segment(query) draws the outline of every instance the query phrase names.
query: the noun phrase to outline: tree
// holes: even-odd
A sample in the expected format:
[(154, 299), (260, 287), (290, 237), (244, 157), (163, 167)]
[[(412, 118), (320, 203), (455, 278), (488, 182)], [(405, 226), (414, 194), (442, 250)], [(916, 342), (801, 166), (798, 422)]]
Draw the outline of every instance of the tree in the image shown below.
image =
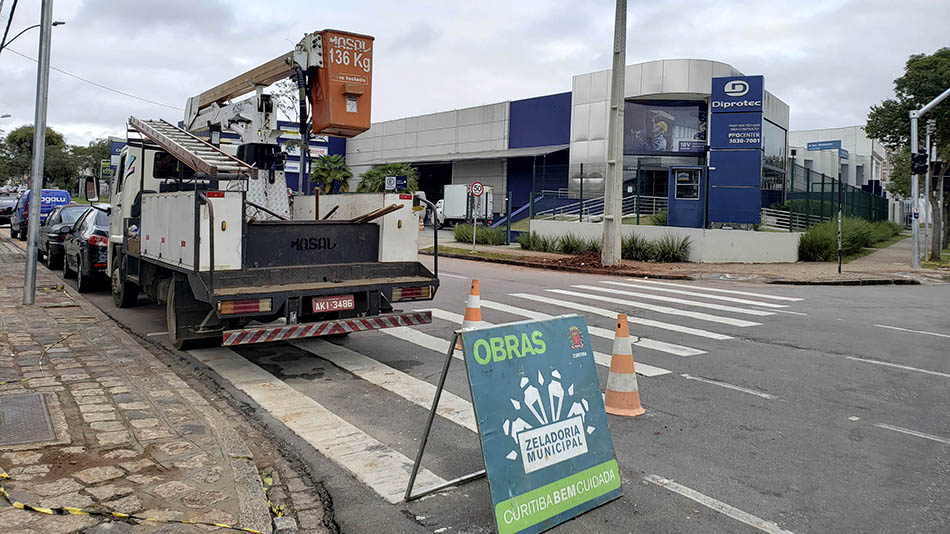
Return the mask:
[(75, 159), (75, 164), (80, 175), (91, 174), (95, 176), (99, 176), (100, 164), (101, 160), (109, 160), (111, 155), (110, 141), (106, 138), (99, 138), (89, 142), (86, 147), (75, 146), (72, 151)]
[(324, 155), (318, 157), (313, 160), (310, 175), (310, 181), (318, 187), (323, 194), (338, 193), (349, 191), (349, 185), (348, 181), (353, 175), (351, 170), (346, 166), (344, 157), (341, 155)]
[[(907, 150), (909, 146), (910, 121), (909, 111), (919, 109), (938, 96), (950, 86), (950, 48), (943, 48), (930, 55), (922, 54), (911, 55), (906, 63), (903, 75), (894, 81), (896, 96), (870, 108), (866, 129), (867, 135), (895, 151)], [(950, 161), (950, 100), (945, 100), (930, 111), (919, 123), (918, 137), (923, 148), (924, 130), (927, 120), (932, 119), (936, 120), (936, 129), (932, 135), (938, 158), (944, 161)], [(934, 235), (950, 237), (950, 233), (943, 223), (950, 213), (946, 198), (943, 206), (939, 205), (939, 193), (946, 179), (950, 177), (950, 165), (945, 165), (939, 176), (926, 175), (931, 180), (929, 201), (934, 215)], [(895, 176), (910, 174), (909, 158), (891, 169)], [(940, 261), (939, 239), (934, 239), (931, 255), (931, 260)], [(908, 185), (906, 194), (909, 198), (910, 193)]]
[[(33, 125), (26, 125), (13, 130), (6, 136), (4, 149), (0, 155), (3, 159), (3, 168), (14, 180), (22, 185), (28, 185), (32, 168), (33, 146)], [(51, 128), (47, 128), (45, 157), (44, 162), (44, 186), (59, 187), (67, 187), (73, 182), (76, 175), (75, 161), (71, 151), (71, 147), (67, 145), (63, 136)]]
[(281, 113), (290, 121), (299, 122), (299, 90), (295, 81), (289, 79), (285, 79), (275, 83), (272, 87), (271, 94), (273, 102)]
[(886, 185), (887, 191), (901, 198), (911, 198), (911, 182), (909, 173), (903, 171), (910, 168), (910, 156), (909, 145), (905, 145), (902, 149), (889, 154), (889, 160), (890, 168), (894, 171)]
[(356, 192), (385, 192), (385, 177), (390, 176), (407, 176), (407, 188), (398, 190), (411, 193), (418, 190), (418, 174), (416, 169), (407, 163), (391, 163), (376, 167), (368, 171), (361, 175), (361, 181)]

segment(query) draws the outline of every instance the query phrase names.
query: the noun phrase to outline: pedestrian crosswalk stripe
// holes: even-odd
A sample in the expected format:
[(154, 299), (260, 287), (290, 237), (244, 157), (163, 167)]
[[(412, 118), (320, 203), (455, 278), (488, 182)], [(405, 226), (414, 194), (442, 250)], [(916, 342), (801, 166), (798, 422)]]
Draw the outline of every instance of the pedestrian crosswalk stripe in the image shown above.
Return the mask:
[(586, 285), (572, 285), (571, 287), (585, 290), (603, 292), (647, 299), (686, 305), (688, 306), (697, 307), (747, 315), (762, 316), (767, 316), (774, 315), (774, 312), (735, 307), (677, 298), (623, 290)]
[(721, 293), (741, 295), (768, 299), (793, 302), (801, 301), (805, 299), (784, 296), (763, 294), (759, 293), (710, 287), (705, 286), (701, 287), (697, 286), (668, 282), (663, 282), (654, 280), (636, 279), (627, 279), (627, 280), (645, 284), (666, 286)]
[[(640, 337), (633, 344), (640, 347), (667, 353), (679, 356), (691, 356), (703, 354), (707, 351)], [(546, 314), (495, 302), (482, 300), (482, 305), (486, 307), (536, 320), (545, 320), (553, 316)], [(610, 340), (614, 339), (614, 331), (590, 325), (588, 325), (588, 332), (592, 335)]]
[[(723, 340), (732, 339), (732, 336), (695, 328), (631, 316), (627, 316), (629, 323), (658, 328), (712, 339)], [(579, 311), (591, 313), (616, 319), (618, 312), (588, 305), (537, 295), (521, 293), (515, 293), (511, 296), (568, 308)]]
[(636, 289), (640, 289), (665, 292), (728, 302), (766, 307), (769, 308), (785, 308), (789, 305), (761, 302), (739, 298), (717, 295), (704, 294), (699, 292), (652, 286), (614, 281), (602, 281), (601, 283), (614, 285)]
[[(450, 341), (419, 331), (409, 327), (395, 327), (397, 328), (381, 329), (378, 332), (410, 342), (417, 345), (443, 354), (447, 353)], [(453, 356), (458, 359), (462, 359), (462, 351), (458, 350), (453, 350)]]
[[(190, 354), (247, 395), (262, 408), (332, 461), (347, 470), (389, 502), (395, 504), (403, 500), (413, 462), (409, 458), (379, 441), (335, 414), (310, 397), (300, 392), (230, 349), (220, 347), (216, 348), (193, 350)], [(425, 468), (418, 472), (417, 483), (426, 488), (447, 482)]]
[[(320, 357), (372, 384), (387, 390), (427, 410), (431, 408), (436, 389), (434, 385), (386, 365), (374, 359), (344, 347), (319, 339), (310, 339), (290, 342), (291, 345)], [(478, 431), (471, 403), (444, 389), (437, 410), (437, 414), (473, 432)]]
[(573, 296), (628, 306), (666, 314), (688, 317), (695, 319), (740, 327), (759, 326), (761, 323), (746, 320), (714, 315), (702, 312), (698, 312), (639, 302), (591, 294), (568, 290), (556, 289), (549, 289), (545, 291), (569, 296)]
[[(647, 377), (658, 376), (670, 373), (672, 371), (658, 367), (651, 366), (647, 364), (636, 364), (636, 371), (637, 373)], [(431, 309), (433, 316), (442, 319), (461, 324), (463, 321), (463, 316), (458, 314), (439, 309)], [(484, 307), (512, 313), (513, 310), (528, 311), (494, 302), (481, 300), (481, 303)], [(597, 351), (593, 351), (595, 362), (603, 366), (609, 367), (611, 362), (611, 356)], [(543, 320), (553, 317), (547, 314), (537, 313), (532, 317), (521, 313), (513, 313), (515, 315), (520, 315), (538, 320)], [(592, 329), (597, 329), (594, 327), (588, 326), (589, 332), (593, 335)], [(493, 323), (483, 322), (484, 326), (489, 326)], [(598, 329), (603, 336), (604, 329)], [(496, 306), (507, 308), (507, 309), (496, 308)]]

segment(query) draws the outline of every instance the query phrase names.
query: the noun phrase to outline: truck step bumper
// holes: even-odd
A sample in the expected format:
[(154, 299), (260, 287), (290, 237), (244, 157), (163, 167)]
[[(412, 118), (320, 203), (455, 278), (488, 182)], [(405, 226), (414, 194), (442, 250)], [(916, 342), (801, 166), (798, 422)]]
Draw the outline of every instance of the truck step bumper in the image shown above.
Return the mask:
[(235, 330), (230, 330), (223, 332), (222, 346), (229, 346), (289, 340), (296, 339), (405, 326), (414, 326), (432, 323), (432, 312), (427, 310), (402, 313), (383, 314), (369, 317), (344, 319), (280, 326), (266, 326)]

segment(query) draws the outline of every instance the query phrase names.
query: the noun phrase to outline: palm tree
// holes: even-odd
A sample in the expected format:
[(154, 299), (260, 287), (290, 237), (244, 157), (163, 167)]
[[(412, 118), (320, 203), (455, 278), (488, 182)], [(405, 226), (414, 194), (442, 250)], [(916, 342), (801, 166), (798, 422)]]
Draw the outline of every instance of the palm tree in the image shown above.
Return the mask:
[(310, 181), (316, 185), (320, 190), (322, 194), (327, 194), (345, 192), (349, 192), (349, 185), (348, 181), (353, 175), (351, 170), (346, 166), (344, 156), (338, 155), (326, 155), (320, 156), (313, 160), (310, 176)]
[(390, 176), (407, 176), (407, 187), (399, 190), (412, 193), (418, 190), (418, 174), (416, 169), (409, 164), (405, 163), (391, 163), (376, 167), (368, 171), (361, 175), (361, 181), (358, 186), (357, 192), (385, 192), (385, 177)]

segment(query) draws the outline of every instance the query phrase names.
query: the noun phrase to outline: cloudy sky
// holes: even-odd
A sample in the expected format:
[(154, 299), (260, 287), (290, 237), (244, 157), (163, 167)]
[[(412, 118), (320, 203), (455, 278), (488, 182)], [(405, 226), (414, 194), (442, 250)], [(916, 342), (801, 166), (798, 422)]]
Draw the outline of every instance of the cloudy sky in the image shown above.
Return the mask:
[[(104, 90), (57, 72), (51, 73), (49, 123), (74, 143), (84, 143), (95, 137), (124, 134), (124, 122), (130, 115), (179, 121), (187, 98), (291, 49), (305, 32), (331, 27), (375, 36), (373, 110), (375, 121), (570, 90), (572, 75), (609, 68), (614, 2), (604, 1), (525, 0), (324, 2), (304, 0), (55, 0), (54, 18), (68, 23), (53, 30), (52, 65), (75, 75), (170, 107), (155, 105)], [(900, 75), (907, 56), (950, 45), (946, 24), (950, 17), (950, 2), (943, 0), (838, 0), (779, 2), (677, 0), (629, 1), (627, 63), (666, 58), (703, 58), (723, 61), (748, 74), (764, 74), (767, 88), (790, 104), (792, 130), (864, 124), (868, 107), (892, 94), (892, 80)], [(0, 114), (12, 115), (0, 121), (3, 131), (33, 121), (36, 63), (11, 52), (15, 51), (35, 59), (39, 31), (33, 29), (0, 54)], [(39, 21), (39, 0), (20, 0), (10, 35)], [(5, 23), (12, 0), (4, 0), (0, 20)]]

